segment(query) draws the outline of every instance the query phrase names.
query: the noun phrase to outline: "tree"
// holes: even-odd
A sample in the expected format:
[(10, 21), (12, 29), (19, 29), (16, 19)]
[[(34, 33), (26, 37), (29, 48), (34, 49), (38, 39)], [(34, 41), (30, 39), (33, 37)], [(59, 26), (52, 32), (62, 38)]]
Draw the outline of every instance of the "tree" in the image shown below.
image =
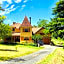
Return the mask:
[(49, 24), (50, 29), (49, 30), (51, 34), (52, 32), (53, 37), (58, 38), (59, 37), (63, 39), (64, 39), (64, 28), (61, 27), (64, 26), (64, 0), (59, 0), (59, 2), (57, 2), (55, 8), (54, 6), (52, 13), (53, 11), (54, 18), (52, 18), (50, 23)]
[(39, 34), (34, 34), (36, 35), (32, 35), (32, 39), (36, 42), (34, 43), (37, 43), (37, 41), (42, 39), (42, 36)]
[(37, 46), (38, 44), (38, 42), (37, 41), (42, 39), (42, 36), (39, 34), (34, 34), (36, 35), (32, 35), (32, 38), (36, 44)]
[(6, 18), (6, 16), (4, 16), (0, 15), (0, 24), (3, 23), (3, 22)]
[(33, 27), (38, 27), (35, 25), (33, 25)]
[[(6, 16), (4, 16), (0, 15), (0, 39), (5, 39), (3, 38), (7, 37), (11, 35), (11, 28), (8, 24), (4, 24), (3, 22), (5, 18), (6, 20)], [(0, 6), (0, 10), (3, 10), (5, 9), (2, 9)]]
[(43, 32), (46, 36), (49, 34), (49, 29), (44, 29)]
[(1, 23), (0, 26), (0, 39), (3, 39), (9, 36), (11, 36), (11, 27), (8, 25)]
[(44, 27), (45, 28), (44, 31), (41, 31), (46, 35), (50, 34), (49, 33), (49, 29), (48, 25), (49, 21), (47, 20), (46, 20), (42, 19), (44, 20), (39, 20), (38, 24), (37, 22), (39, 28), (40, 27)]
[(49, 20), (42, 19), (44, 20), (40, 20), (37, 22), (38, 26), (38, 27), (42, 27), (46, 28), (48, 21)]
[(55, 18), (64, 18), (64, 0), (59, 0), (59, 2), (57, 2), (55, 7), (53, 9), (53, 15), (55, 15)]
[(1, 3), (0, 6), (0, 10), (5, 11), (1, 6)]

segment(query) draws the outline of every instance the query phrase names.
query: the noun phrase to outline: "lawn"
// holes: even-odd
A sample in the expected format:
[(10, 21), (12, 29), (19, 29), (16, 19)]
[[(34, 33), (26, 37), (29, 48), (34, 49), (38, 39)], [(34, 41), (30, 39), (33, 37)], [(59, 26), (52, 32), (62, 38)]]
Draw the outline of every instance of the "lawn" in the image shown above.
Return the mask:
[(64, 49), (62, 48), (57, 48), (55, 51), (47, 56), (39, 62), (36, 64), (64, 64)]
[(52, 38), (51, 42), (52, 41), (55, 45), (63, 45), (64, 41), (64, 40), (63, 40), (59, 38), (58, 39)]
[[(44, 48), (45, 47), (39, 47), (28, 45), (6, 45), (0, 44), (0, 61), (8, 60), (11, 59), (22, 56), (32, 53)], [(17, 48), (17, 52), (16, 50)]]

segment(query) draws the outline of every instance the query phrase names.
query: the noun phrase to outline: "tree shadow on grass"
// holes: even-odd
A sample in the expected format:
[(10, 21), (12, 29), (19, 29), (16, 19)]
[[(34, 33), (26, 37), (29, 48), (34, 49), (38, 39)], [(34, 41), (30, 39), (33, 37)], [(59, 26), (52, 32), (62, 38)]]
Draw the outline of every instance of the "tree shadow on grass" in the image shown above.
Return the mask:
[(13, 59), (14, 58), (6, 57), (0, 57), (0, 60), (4, 61), (9, 59)]
[(18, 43), (14, 42), (16, 43), (10, 42), (0, 42), (0, 44), (7, 45), (11, 46), (10, 45), (16, 46), (14, 45), (18, 45)]
[(21, 58), (17, 58), (13, 59), (12, 57), (0, 57), (0, 60), (11, 62), (16, 62), (23, 61), (27, 61)]
[(19, 45), (30, 46), (37, 47), (37, 44), (33, 43), (35, 44), (21, 44)]
[(0, 51), (13, 51), (17, 52), (17, 50), (5, 49), (0, 49)]

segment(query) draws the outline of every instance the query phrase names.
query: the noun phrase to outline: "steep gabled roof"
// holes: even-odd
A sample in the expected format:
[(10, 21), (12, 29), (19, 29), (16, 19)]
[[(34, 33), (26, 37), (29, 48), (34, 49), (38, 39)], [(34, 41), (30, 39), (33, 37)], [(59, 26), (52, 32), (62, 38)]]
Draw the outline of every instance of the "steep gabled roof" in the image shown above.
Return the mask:
[(27, 17), (26, 15), (21, 25), (21, 27), (32, 27)]
[(40, 30), (45, 27), (33, 27), (32, 30), (33, 34), (35, 34)]
[(11, 26), (11, 27), (16, 28), (18, 28), (19, 29), (21, 25), (20, 23), (16, 23), (12, 25)]

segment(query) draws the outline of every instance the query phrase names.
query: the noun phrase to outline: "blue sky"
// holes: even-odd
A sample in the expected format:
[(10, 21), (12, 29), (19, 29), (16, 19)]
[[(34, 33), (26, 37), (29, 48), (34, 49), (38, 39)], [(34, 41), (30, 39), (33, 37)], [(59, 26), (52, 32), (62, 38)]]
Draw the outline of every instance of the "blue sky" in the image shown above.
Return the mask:
[(2, 5), (2, 7), (6, 10), (4, 12), (0, 11), (1, 16), (2, 15), (5, 15), (7, 17), (5, 21), (3, 21), (7, 24), (11, 24), (10, 25), (14, 22), (22, 23), (23, 20), (26, 15), (29, 19), (30, 16), (32, 19), (32, 23), (31, 21), (32, 25), (37, 25), (37, 21), (38, 23), (39, 19), (43, 19), (50, 20), (50, 18), (54, 17), (52, 15), (52, 9), (55, 5), (55, 3), (59, 0), (0, 0), (0, 2)]

